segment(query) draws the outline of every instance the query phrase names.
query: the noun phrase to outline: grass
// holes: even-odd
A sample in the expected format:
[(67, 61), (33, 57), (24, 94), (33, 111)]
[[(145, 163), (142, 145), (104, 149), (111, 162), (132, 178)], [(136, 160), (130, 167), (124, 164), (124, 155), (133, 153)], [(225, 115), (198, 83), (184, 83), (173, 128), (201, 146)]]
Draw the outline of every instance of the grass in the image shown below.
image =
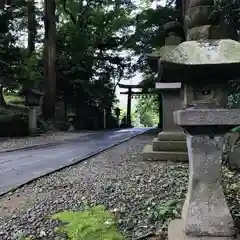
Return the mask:
[(24, 106), (24, 97), (20, 96), (19, 96), (16, 94), (4, 94), (4, 98), (7, 104), (13, 105), (17, 105)]

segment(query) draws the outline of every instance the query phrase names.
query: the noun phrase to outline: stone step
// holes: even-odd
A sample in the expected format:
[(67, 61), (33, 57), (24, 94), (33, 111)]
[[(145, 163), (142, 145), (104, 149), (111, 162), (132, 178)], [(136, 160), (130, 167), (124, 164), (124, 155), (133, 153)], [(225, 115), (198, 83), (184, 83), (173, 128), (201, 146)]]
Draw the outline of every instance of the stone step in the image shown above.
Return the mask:
[(143, 150), (142, 155), (142, 159), (145, 161), (165, 161), (184, 162), (188, 162), (188, 156), (187, 152), (179, 151), (154, 151), (152, 147), (152, 145), (146, 145)]
[(186, 141), (163, 141), (159, 141), (158, 138), (154, 138), (152, 142), (153, 146), (153, 151), (174, 151), (187, 152), (187, 146)]
[(182, 131), (171, 131), (173, 132), (169, 131), (170, 132), (166, 131), (163, 131), (158, 134), (158, 140), (161, 141), (186, 141), (186, 134)]

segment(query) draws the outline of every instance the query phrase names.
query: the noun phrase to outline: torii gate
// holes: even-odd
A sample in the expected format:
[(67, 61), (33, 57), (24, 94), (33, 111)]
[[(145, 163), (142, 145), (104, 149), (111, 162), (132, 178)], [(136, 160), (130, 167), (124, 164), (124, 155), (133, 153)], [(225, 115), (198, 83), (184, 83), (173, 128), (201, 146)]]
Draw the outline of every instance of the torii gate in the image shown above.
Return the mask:
[(162, 128), (162, 119), (161, 121), (162, 113), (162, 98), (161, 93), (158, 92), (153, 90), (151, 92), (147, 91), (147, 92), (138, 91), (136, 92), (132, 91), (133, 88), (142, 89), (142, 86), (140, 85), (132, 85), (118, 84), (119, 87), (125, 89), (127, 89), (128, 90), (124, 92), (120, 92), (120, 94), (124, 94), (128, 95), (127, 98), (127, 117), (126, 115), (127, 125), (130, 126), (131, 126), (131, 104), (132, 96), (135, 95), (152, 94), (158, 94), (159, 98), (159, 122), (158, 127), (161, 128)]

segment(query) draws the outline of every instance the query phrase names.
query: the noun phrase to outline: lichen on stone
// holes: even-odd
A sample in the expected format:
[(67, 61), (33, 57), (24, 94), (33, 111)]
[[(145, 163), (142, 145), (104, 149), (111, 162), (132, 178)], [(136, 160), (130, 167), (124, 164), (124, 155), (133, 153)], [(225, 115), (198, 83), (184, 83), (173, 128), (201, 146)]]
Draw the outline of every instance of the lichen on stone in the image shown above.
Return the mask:
[(211, 40), (189, 41), (183, 42), (170, 52), (166, 51), (162, 51), (162, 59), (166, 62), (170, 62), (178, 64), (192, 65), (217, 64), (233, 64), (240, 63), (240, 43), (236, 41), (228, 39), (224, 39), (220, 40)]

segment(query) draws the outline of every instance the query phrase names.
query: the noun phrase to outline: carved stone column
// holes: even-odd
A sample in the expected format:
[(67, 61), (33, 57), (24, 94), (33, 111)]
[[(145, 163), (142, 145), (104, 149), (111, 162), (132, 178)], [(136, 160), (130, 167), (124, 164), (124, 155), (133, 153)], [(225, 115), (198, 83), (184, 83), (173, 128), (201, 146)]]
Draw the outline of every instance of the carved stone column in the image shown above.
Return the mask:
[(227, 205), (221, 184), (221, 160), (223, 145), (223, 136), (217, 136), (212, 138), (202, 135), (187, 135), (187, 142), (189, 158), (189, 187), (182, 213), (182, 218), (184, 221), (185, 234), (197, 236), (232, 236), (234, 228), (233, 220)]

